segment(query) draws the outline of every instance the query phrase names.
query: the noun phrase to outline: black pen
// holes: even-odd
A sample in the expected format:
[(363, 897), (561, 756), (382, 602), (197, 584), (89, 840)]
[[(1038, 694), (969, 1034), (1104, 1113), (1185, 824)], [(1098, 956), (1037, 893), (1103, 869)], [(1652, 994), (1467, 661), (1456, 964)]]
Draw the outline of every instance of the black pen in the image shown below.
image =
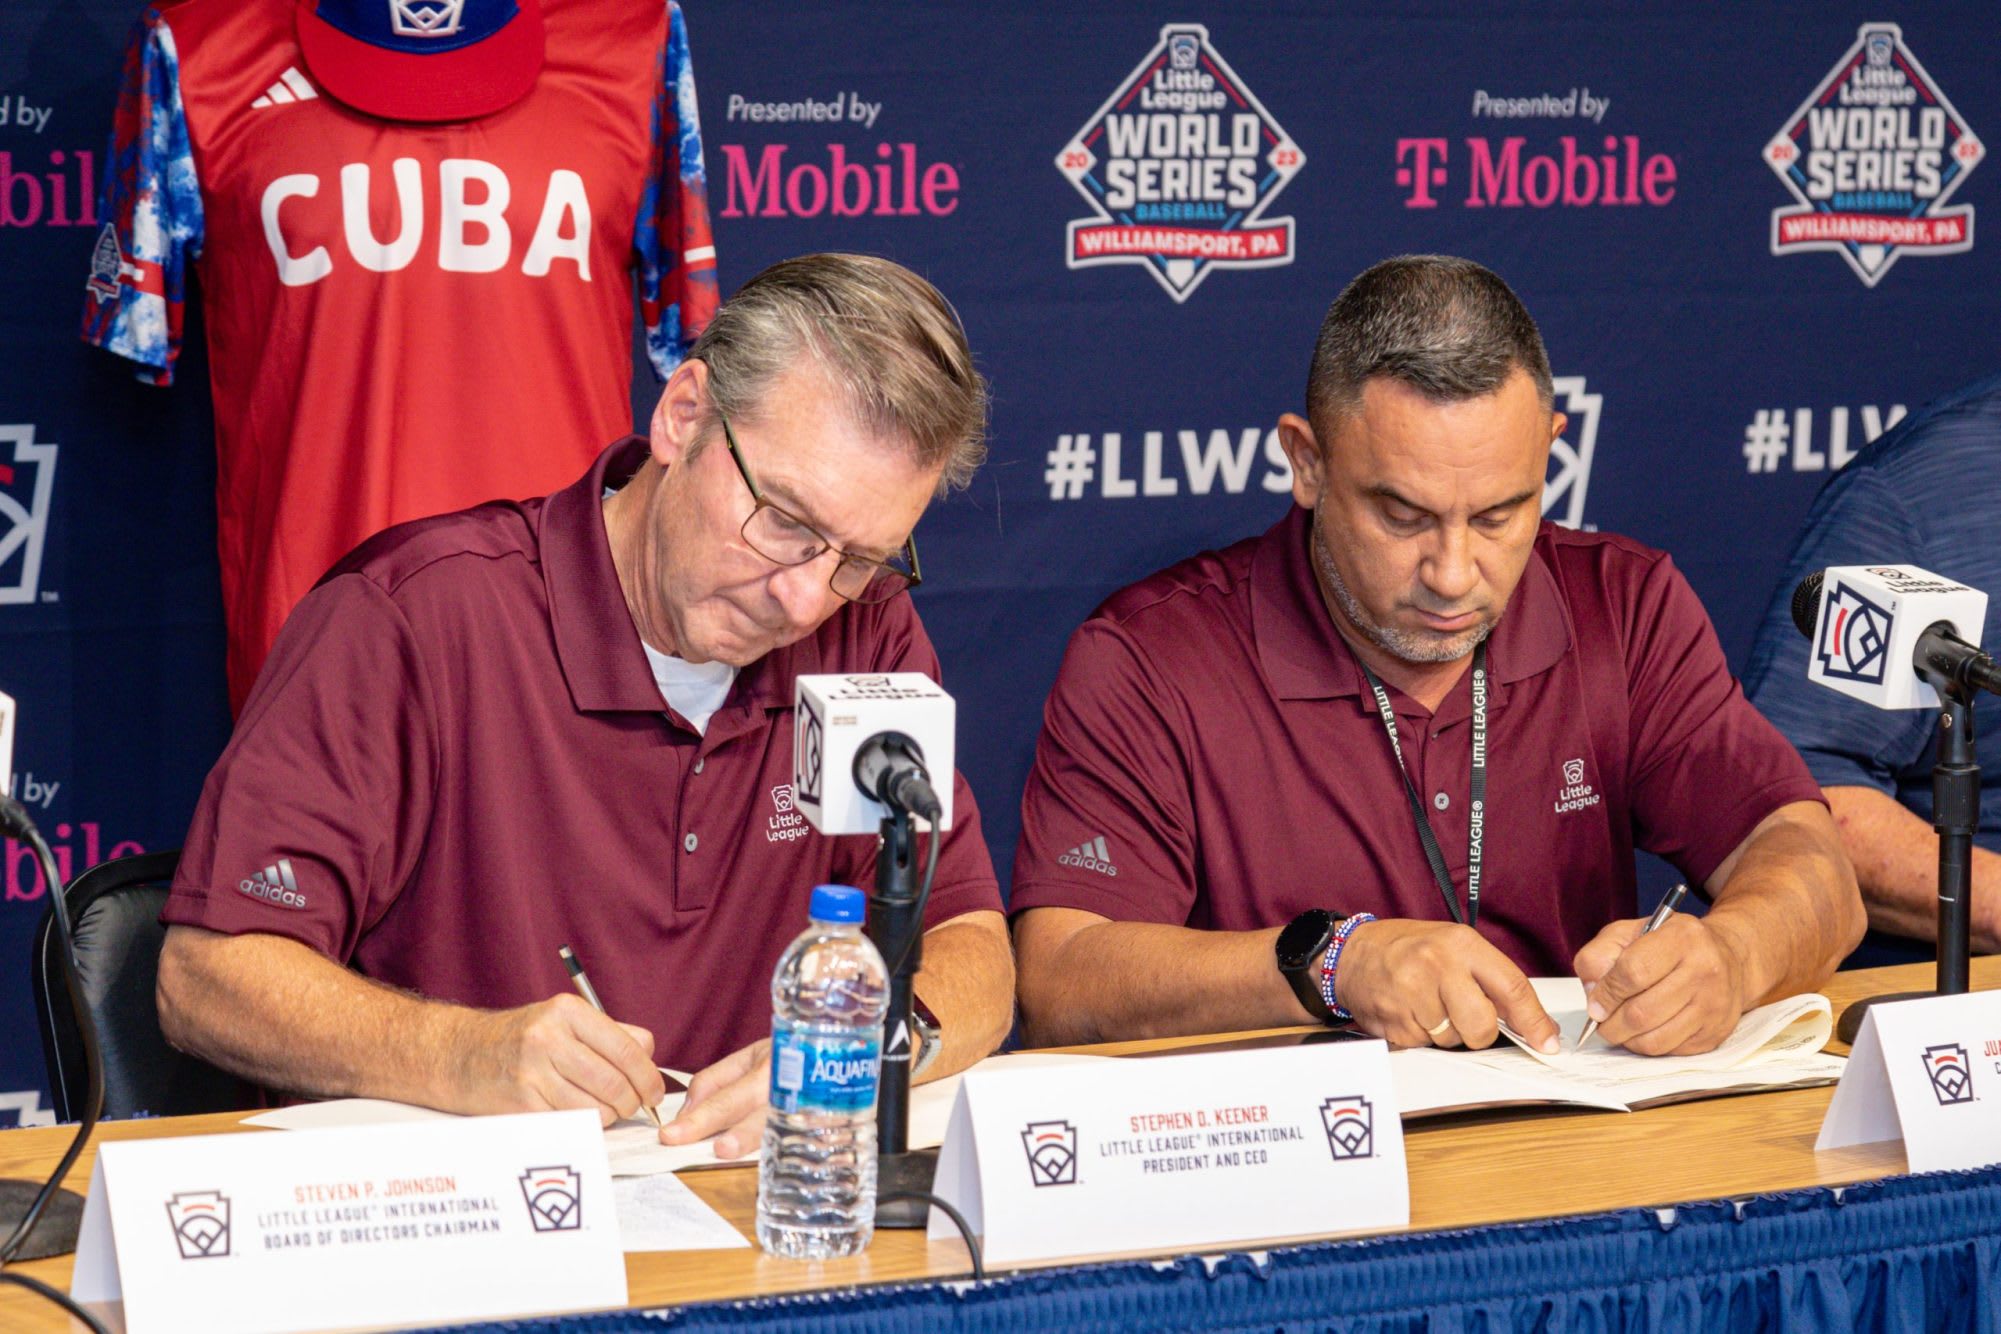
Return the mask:
[[(599, 1013), (610, 1017), (579, 961), (570, 947), (566, 944), (559, 947), (559, 953), (569, 972), (575, 986), (581, 997)], [(658, 1129), (662, 1124), (656, 1108), (642, 1104), (642, 1110)]]
[[(1640, 933), (1642, 937), (1655, 931), (1671, 916), (1687, 893), (1688, 887), (1685, 883), (1678, 883), (1670, 889), (1660, 902)], [(1580, 1051), (1597, 1029), (1599, 1021), (1591, 1020), (1587, 1025), (1573, 1051)]]

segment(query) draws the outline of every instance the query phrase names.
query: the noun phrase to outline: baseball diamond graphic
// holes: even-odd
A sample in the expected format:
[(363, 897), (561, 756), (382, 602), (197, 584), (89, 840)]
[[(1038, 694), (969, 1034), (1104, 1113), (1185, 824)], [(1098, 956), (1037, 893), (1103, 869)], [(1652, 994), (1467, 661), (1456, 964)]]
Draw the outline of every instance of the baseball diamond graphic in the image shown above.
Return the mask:
[(1346, 1095), (1323, 1100), (1320, 1109), (1331, 1155), (1337, 1161), (1373, 1157), (1373, 1109), (1370, 1101), (1358, 1095)]
[(1021, 1133), (1033, 1185), (1038, 1188), (1077, 1183), (1077, 1130), (1067, 1120), (1029, 1122)]
[(1923, 1055), (1926, 1071), (1936, 1098), (1941, 1105), (1965, 1104), (1974, 1101), (1971, 1070), (1967, 1050), (1963, 1045), (1947, 1043), (1928, 1046)]
[(1887, 652), (1895, 615), (1845, 583), (1837, 582), (1822, 608), (1820, 634), (1815, 651), (1827, 676), (1878, 685), (1884, 680), (1888, 664)]
[(230, 1255), (230, 1199), (214, 1189), (176, 1193), (165, 1204), (181, 1259), (221, 1258)]
[(528, 1168), (520, 1179), (532, 1226), (536, 1232), (576, 1231), (581, 1229), (581, 1186), (579, 1174), (568, 1166)]

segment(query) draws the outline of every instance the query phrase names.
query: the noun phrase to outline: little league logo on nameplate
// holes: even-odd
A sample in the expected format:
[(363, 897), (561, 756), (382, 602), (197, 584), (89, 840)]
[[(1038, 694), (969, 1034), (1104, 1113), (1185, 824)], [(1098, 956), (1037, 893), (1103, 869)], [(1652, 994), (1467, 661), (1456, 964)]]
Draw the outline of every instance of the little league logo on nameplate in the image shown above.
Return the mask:
[(1066, 262), (1071, 269), (1108, 264), (1142, 264), (1176, 302), (1184, 301), (1213, 268), (1260, 268), (1291, 264), (1295, 256), (1293, 218), (1264, 218), (1264, 212), (1306, 161), (1300, 149), (1211, 44), (1205, 26), (1174, 22), (1059, 153), (1055, 164), (1092, 208), (1092, 216), (1068, 223)]
[(1074, 1126), (1066, 1121), (1029, 1122), (1021, 1133), (1033, 1184), (1036, 1188), (1077, 1184), (1077, 1132)]
[(1926, 1070), (1934, 1095), (1941, 1106), (1974, 1102), (1970, 1064), (1966, 1048), (1958, 1044), (1941, 1044), (1926, 1047), (1923, 1057)]
[(1837, 582), (1823, 607), (1820, 634), (1815, 651), (1825, 676), (1871, 684), (1882, 684), (1887, 668), (1887, 651), (1895, 614), (1847, 585)]
[(1766, 146), (1762, 156), (1798, 202), (1773, 211), (1770, 249), (1775, 256), (1816, 250), (1839, 252), (1865, 285), (1873, 287), (1903, 253), (1932, 257), (1968, 251), (1973, 246), (1973, 206), (1945, 207), (1984, 155), (1983, 145), (1906, 44), (1896, 23), (1863, 24), (1856, 40)]
[(536, 1232), (575, 1231), (581, 1229), (581, 1187), (579, 1174), (567, 1166), (527, 1169), (520, 1179), (532, 1226)]
[(165, 1203), (181, 1258), (185, 1260), (226, 1257), (230, 1254), (230, 1199), (215, 1190), (178, 1192)]
[(1373, 1156), (1373, 1108), (1369, 1099), (1352, 1095), (1325, 1099), (1321, 1105), (1321, 1115), (1331, 1155), (1337, 1161), (1369, 1158)]

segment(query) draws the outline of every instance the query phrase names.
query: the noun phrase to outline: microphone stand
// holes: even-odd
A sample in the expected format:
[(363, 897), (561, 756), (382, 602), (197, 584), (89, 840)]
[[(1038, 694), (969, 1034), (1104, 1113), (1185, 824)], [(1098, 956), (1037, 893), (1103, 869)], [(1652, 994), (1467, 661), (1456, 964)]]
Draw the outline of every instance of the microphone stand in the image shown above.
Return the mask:
[(1975, 751), (1974, 704), (1976, 688), (1944, 673), (1920, 670), (1942, 699), (1937, 757), (1933, 771), (1934, 827), (1939, 836), (1938, 880), (1937, 991), (1885, 994), (1855, 1002), (1843, 1013), (1836, 1033), (1841, 1041), (1853, 1044), (1870, 1005), (1927, 997), (1964, 994), (1969, 990), (1971, 875), (1973, 839), (1979, 823), (1980, 771)]
[(80, 978), (64, 885), (51, 850), (20, 805), (0, 792), (0, 828), (32, 846), (43, 877), (61, 954), (64, 983), (76, 1020), (84, 1056), (86, 1078), (77, 1131), (52, 1175), (44, 1182), (0, 1178), (0, 1265), (66, 1253), (75, 1249), (85, 1201), (74, 1192), (59, 1186), (78, 1158), (102, 1111), (104, 1088), (100, 1050), (94, 1017)]
[(914, 826), (911, 814), (892, 805), (882, 822), (874, 888), (868, 907), (867, 933), (887, 962), (900, 961), (891, 975), (877, 1113), (878, 1143), (877, 1228), (922, 1228), (928, 1225), (929, 1202), (911, 1197), (930, 1193), (937, 1161), (936, 1151), (910, 1152), (908, 1144), (913, 981), (921, 962), (922, 926), (917, 895)]

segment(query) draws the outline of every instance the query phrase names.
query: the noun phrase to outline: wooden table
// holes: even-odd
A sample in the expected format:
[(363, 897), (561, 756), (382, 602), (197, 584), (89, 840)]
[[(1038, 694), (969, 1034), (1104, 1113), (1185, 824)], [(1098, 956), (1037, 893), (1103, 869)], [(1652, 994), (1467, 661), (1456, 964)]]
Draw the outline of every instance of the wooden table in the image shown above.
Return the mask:
[[(1522, 1110), (1410, 1123), (1406, 1129), (1412, 1214), (1409, 1230), (1450, 1228), (1859, 1182), (1906, 1171), (1902, 1145), (1891, 1142), (1820, 1154), (1813, 1147), (1832, 1089), (1818, 1088), (1724, 1098), (1630, 1113)], [(880, 1232), (863, 1256), (823, 1263), (776, 1260), (756, 1249), (628, 1255), (630, 1303), (649, 1306), (968, 1274), (970, 1258), (959, 1241), (929, 1242), (921, 1231)], [(242, 1113), (106, 1123), (99, 1127), (66, 1184), (86, 1192), (98, 1142), (236, 1132)], [(0, 1177), (41, 1178), (55, 1165), (73, 1132), (67, 1127), (0, 1131)], [(747, 1167), (687, 1173), (682, 1178), (743, 1233), (752, 1236), (757, 1174)], [(1852, 1000), (1888, 991), (1927, 989), (1933, 981), (1931, 964), (1842, 973), (1826, 989), (1838, 1015)], [(0, 1286), (0, 1330), (64, 1330), (69, 1322), (54, 1307), (17, 1288)], [(19, 1265), (20, 1271), (67, 1289), (73, 1256)], [(1976, 989), (2001, 988), (2001, 956), (1974, 960), (1972, 978)], [(1178, 1039), (1077, 1049), (1113, 1055), (1178, 1046), (1207, 1039)], [(1579, 1170), (1579, 1163), (1618, 1163), (1617, 1172)]]

